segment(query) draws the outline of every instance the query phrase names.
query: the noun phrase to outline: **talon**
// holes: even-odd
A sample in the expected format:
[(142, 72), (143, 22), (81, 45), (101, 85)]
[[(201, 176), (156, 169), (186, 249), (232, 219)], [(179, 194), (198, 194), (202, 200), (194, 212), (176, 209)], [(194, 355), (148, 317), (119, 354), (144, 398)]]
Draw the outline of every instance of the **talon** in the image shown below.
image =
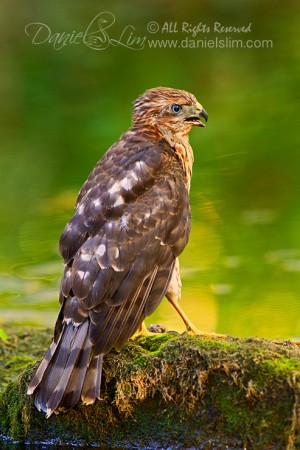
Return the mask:
[(189, 326), (187, 329), (187, 334), (195, 336), (202, 336), (200, 337), (211, 339), (209, 338), (218, 339), (225, 339), (227, 336), (223, 334), (219, 334), (214, 332), (203, 332), (199, 330), (195, 327)]

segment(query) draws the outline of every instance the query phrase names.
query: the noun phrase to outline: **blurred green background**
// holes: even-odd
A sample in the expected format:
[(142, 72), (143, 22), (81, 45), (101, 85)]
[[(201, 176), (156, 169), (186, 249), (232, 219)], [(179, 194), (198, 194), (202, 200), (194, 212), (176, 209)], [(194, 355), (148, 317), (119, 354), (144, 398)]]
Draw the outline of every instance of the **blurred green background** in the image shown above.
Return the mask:
[[(58, 290), (63, 266), (56, 249), (60, 233), (71, 215), (78, 191), (96, 162), (111, 144), (131, 125), (131, 102), (148, 88), (162, 85), (192, 91), (210, 115), (206, 129), (193, 129), (190, 139), (195, 155), (195, 162), (191, 193), (193, 224), (190, 242), (181, 258), (182, 274), (184, 283), (182, 305), (200, 329), (242, 336), (256, 335), (271, 338), (295, 338), (300, 336), (300, 218), (299, 77), (300, 71), (299, 2), (271, 0), (192, 0), (184, 3), (176, 1), (60, 1), (30, 0), (26, 2), (1, 1), (0, 23), (2, 35), (0, 84), (1, 96), (1, 143), (0, 156), (1, 183), (0, 202), (0, 327), (13, 324), (53, 325), (58, 311)], [(143, 48), (137, 51), (112, 41), (105, 50), (93, 49), (81, 42), (54, 49), (53, 42), (32, 43), (34, 27), (27, 36), (24, 27), (31, 22), (45, 23), (51, 30), (51, 34), (85, 31), (95, 16), (105, 10), (114, 15), (115, 23), (105, 31), (111, 39), (118, 39), (124, 30), (146, 39)], [(273, 48), (149, 48), (149, 39), (215, 39), (216, 35), (219, 39), (272, 40)], [(148, 321), (182, 331), (184, 327), (166, 300)], [(214, 34), (213, 27), (216, 21), (228, 26), (252, 26), (249, 33)], [(195, 26), (200, 22), (211, 28), (209, 33), (200, 32), (195, 36), (181, 32), (182, 21)], [(147, 29), (147, 23), (156, 21), (160, 29), (152, 35)], [(172, 28), (177, 23), (177, 34), (163, 28), (166, 21)]]

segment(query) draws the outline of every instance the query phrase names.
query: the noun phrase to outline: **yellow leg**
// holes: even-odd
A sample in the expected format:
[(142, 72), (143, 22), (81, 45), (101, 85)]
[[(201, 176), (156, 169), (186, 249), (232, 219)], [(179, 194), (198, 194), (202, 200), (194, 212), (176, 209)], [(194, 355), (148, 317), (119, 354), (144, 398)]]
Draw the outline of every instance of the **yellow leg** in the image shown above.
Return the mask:
[(138, 333), (145, 334), (149, 333), (148, 332), (145, 322), (144, 320), (141, 325), (140, 325), (138, 329)]
[(178, 300), (181, 296), (181, 289), (182, 285), (180, 275), (180, 271), (178, 258), (176, 258), (174, 268), (170, 282), (167, 289), (166, 296), (169, 301), (175, 309), (182, 319), (185, 324), (187, 328), (188, 333), (194, 335), (198, 335), (209, 338), (213, 337), (214, 338), (222, 338), (226, 337), (225, 335), (213, 333), (203, 332), (199, 331), (195, 326), (189, 319), (180, 306)]
[(141, 325), (140, 325), (138, 329), (135, 333), (131, 338), (131, 339), (135, 339), (142, 336), (150, 336), (154, 334), (148, 330), (144, 321), (143, 321)]
[(180, 306), (177, 300), (176, 301), (172, 295), (167, 295), (167, 297), (170, 302), (182, 319), (186, 326), (189, 334), (202, 336), (208, 338), (224, 338), (227, 336), (226, 335), (214, 333), (215, 332), (203, 332), (197, 329), (184, 312), (182, 308)]

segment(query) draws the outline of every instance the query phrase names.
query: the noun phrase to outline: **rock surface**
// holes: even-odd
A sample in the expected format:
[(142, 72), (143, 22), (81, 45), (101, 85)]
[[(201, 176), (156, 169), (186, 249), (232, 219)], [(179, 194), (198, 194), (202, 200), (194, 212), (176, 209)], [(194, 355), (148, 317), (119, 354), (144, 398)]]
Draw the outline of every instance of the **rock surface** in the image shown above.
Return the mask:
[(0, 341), (0, 432), (20, 442), (89, 445), (129, 448), (208, 449), (300, 449), (300, 348), (291, 342), (277, 343), (256, 338), (246, 339), (211, 339), (171, 333), (158, 334), (137, 338), (129, 342), (120, 353), (112, 352), (105, 357), (101, 395), (103, 399), (90, 406), (79, 405), (65, 414), (53, 415), (47, 421), (44, 415), (35, 409), (32, 399), (26, 395), (27, 384), (38, 363), (28, 364), (41, 358), (51, 339), (51, 330), (15, 329), (5, 330), (10, 338), (8, 342)]

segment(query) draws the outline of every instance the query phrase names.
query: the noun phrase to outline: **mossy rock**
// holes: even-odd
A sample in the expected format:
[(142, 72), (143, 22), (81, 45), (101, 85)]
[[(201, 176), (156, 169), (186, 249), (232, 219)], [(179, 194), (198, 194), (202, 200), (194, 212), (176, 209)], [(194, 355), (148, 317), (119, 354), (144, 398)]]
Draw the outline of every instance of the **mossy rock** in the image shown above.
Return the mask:
[[(2, 358), (0, 381), (0, 429), (2, 434), (22, 442), (43, 442), (67, 444), (119, 446), (129, 448), (146, 448), (261, 449), (300, 449), (300, 348), (291, 342), (277, 343), (259, 339), (207, 339), (169, 333), (137, 338), (129, 342), (120, 353), (112, 352), (105, 357), (101, 394), (103, 399), (90, 406), (79, 405), (65, 414), (53, 415), (47, 421), (44, 415), (35, 409), (32, 399), (26, 395), (27, 385), (38, 363), (29, 366), (16, 378), (15, 361), (18, 370), (34, 358), (41, 357), (51, 337), (51, 332), (31, 329), (21, 331), (9, 330), (10, 340), (15, 346), (3, 342), (0, 346), (0, 354)], [(8, 376), (13, 379), (6, 385)], [(30, 347), (24, 345), (24, 338)]]

